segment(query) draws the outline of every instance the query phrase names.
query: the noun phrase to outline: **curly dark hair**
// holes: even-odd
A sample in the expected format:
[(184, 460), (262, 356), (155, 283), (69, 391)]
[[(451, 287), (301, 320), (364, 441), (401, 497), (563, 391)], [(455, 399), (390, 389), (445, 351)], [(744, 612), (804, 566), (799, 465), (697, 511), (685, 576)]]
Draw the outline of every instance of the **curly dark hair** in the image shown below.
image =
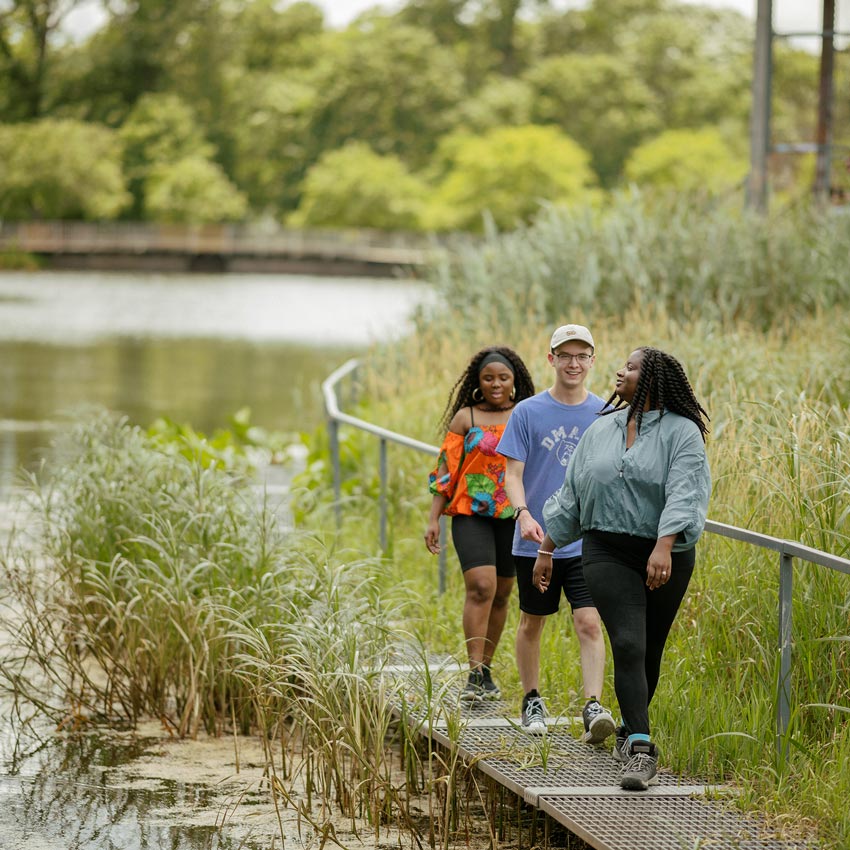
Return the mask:
[[(648, 397), (652, 409), (670, 410), (693, 421), (699, 429), (705, 442), (708, 429), (705, 421), (711, 419), (697, 399), (681, 363), (673, 356), (653, 347), (639, 347), (636, 351), (641, 351), (643, 355), (640, 373), (632, 400), (628, 405), (629, 409), (627, 421), (635, 417), (638, 433), (640, 430), (645, 404)], [(603, 412), (609, 413), (624, 407), (627, 403), (618, 397), (615, 390), (606, 403), (608, 407), (618, 398), (617, 405)]]
[(534, 395), (535, 391), (533, 380), (523, 361), (513, 349), (503, 346), (492, 346), (481, 349), (471, 359), (465, 370), (450, 391), (446, 407), (440, 421), (441, 431), (445, 432), (454, 416), (461, 408), (479, 403), (473, 398), (473, 391), (479, 388), (479, 378), (480, 364), (488, 354), (499, 354), (512, 364), (514, 372), (515, 403)]

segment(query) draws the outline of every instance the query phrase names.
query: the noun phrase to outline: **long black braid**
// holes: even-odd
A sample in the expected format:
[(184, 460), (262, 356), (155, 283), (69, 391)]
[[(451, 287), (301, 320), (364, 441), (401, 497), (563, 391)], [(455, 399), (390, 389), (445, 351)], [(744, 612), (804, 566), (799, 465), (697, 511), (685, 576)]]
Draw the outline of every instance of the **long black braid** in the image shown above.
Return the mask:
[[(636, 349), (644, 354), (634, 395), (628, 406), (627, 422), (634, 418), (639, 433), (647, 398), (651, 409), (670, 410), (691, 420), (697, 425), (704, 441), (708, 430), (705, 420), (711, 419), (697, 399), (681, 363), (673, 356), (653, 347), (641, 347)], [(618, 399), (614, 410), (621, 409), (627, 404), (614, 392), (608, 400), (607, 405)], [(614, 412), (610, 409), (604, 412)]]
[(480, 387), (479, 377), (480, 365), (486, 356), (493, 353), (499, 354), (512, 364), (514, 372), (514, 384), (515, 394), (513, 399), (515, 403), (534, 395), (535, 391), (533, 380), (521, 358), (513, 349), (502, 346), (492, 346), (480, 350), (473, 357), (449, 394), (447, 405), (440, 422), (442, 433), (446, 432), (453, 417), (461, 408), (481, 402), (473, 398), (473, 392)]

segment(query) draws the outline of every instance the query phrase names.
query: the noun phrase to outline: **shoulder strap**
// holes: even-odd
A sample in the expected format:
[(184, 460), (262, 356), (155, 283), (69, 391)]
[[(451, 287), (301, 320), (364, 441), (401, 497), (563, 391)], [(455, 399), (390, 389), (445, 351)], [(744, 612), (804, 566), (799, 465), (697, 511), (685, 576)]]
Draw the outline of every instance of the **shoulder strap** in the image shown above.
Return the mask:
[(474, 409), (472, 405), (469, 406), (470, 412), (470, 421), (471, 427), (474, 427), (474, 415), (473, 413)]

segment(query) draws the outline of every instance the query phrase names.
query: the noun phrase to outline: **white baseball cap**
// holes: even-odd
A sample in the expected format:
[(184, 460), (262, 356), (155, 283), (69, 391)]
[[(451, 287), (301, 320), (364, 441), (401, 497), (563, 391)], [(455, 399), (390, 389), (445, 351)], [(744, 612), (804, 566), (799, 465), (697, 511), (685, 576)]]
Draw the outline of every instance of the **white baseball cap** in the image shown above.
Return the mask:
[(584, 326), (575, 324), (569, 324), (558, 327), (551, 336), (550, 350), (554, 351), (558, 347), (566, 342), (573, 341), (578, 341), (586, 343), (595, 349), (594, 340), (588, 328)]

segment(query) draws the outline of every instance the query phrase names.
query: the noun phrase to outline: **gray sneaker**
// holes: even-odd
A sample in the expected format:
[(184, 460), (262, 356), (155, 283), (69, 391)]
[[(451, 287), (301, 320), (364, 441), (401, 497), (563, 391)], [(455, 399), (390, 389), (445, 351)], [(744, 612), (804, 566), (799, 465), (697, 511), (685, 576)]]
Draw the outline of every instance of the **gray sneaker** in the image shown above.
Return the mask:
[(655, 744), (648, 741), (638, 740), (632, 742), (628, 749), (628, 760), (621, 772), (620, 787), (626, 790), (634, 790), (638, 791), (647, 790), (649, 786), (658, 784), (657, 769), (657, 750)]
[(464, 702), (471, 703), (480, 701), (484, 699), (483, 673), (477, 669), (469, 672), (467, 682), (460, 694), (459, 699)]
[(615, 737), (614, 746), (612, 750), (612, 755), (615, 760), (623, 764), (628, 761), (628, 756), (626, 751), (628, 735), (624, 726), (620, 726), (615, 731)]
[(530, 734), (546, 734), (547, 729), (545, 719), (546, 715), (545, 706), (542, 698), (538, 696), (533, 696), (524, 701), (521, 718), (521, 725), (523, 730)]
[(586, 704), (582, 712), (585, 731), (581, 740), (590, 744), (597, 744), (602, 742), (615, 731), (615, 724), (611, 713), (598, 702), (595, 697), (591, 697)]

